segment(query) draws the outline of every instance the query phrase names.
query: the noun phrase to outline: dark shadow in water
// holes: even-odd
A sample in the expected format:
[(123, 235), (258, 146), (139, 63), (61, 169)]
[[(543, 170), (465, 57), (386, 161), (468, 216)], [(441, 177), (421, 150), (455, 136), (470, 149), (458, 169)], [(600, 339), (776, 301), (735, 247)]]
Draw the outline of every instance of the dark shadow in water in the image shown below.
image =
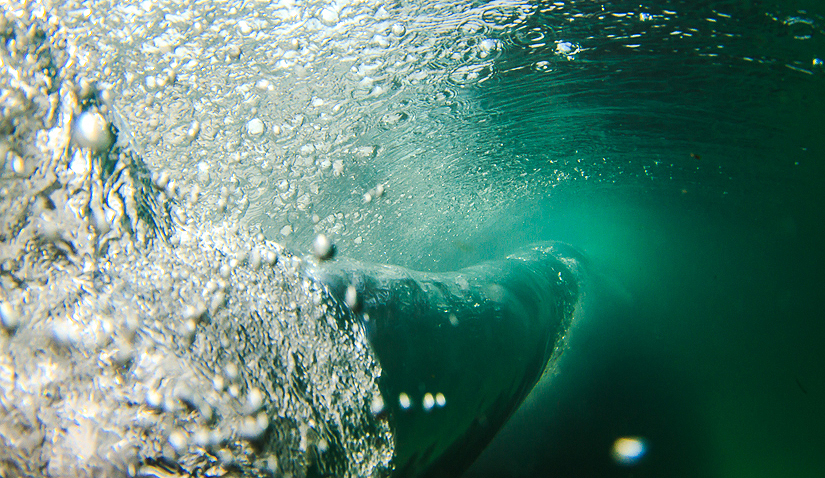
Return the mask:
[[(625, 324), (653, 321), (643, 311), (622, 299), (607, 300), (604, 289), (600, 297), (590, 301), (585, 319), (600, 322), (573, 327), (569, 348), (556, 375), (540, 385), (492, 445), (464, 476), (468, 478), (505, 477), (588, 477), (661, 476), (684, 477), (708, 476), (709, 450), (702, 442), (702, 426), (696, 419), (695, 383), (671, 362), (658, 357), (649, 349), (633, 349), (632, 342), (640, 332)], [(639, 437), (646, 443), (645, 455), (633, 466), (619, 464), (610, 454), (614, 441), (622, 437)]]

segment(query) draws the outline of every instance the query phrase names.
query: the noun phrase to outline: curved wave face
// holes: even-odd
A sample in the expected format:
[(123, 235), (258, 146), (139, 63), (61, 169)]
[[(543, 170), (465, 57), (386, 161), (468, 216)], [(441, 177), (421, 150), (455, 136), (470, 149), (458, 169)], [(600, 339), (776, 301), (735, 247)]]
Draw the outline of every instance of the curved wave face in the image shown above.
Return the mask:
[(391, 415), (396, 435), (395, 476), (457, 476), (470, 464), (526, 396), (548, 366), (552, 370), (564, 347), (566, 334), (578, 302), (583, 270), (580, 255), (568, 246), (558, 243), (544, 243), (522, 249), (502, 260), (489, 262), (448, 273), (422, 273), (391, 266), (342, 261), (317, 266), (311, 273), (328, 286), (334, 296), (358, 310), (384, 373), (379, 383), (386, 404), (381, 410)]

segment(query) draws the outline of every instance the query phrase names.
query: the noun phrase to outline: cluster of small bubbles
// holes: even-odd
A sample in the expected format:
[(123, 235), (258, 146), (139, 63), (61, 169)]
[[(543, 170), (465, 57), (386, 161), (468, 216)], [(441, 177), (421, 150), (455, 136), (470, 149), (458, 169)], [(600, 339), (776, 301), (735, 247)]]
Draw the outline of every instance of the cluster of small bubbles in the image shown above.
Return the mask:
[(481, 19), (488, 25), (498, 30), (506, 30), (517, 26), (525, 21), (529, 13), (529, 7), (517, 5), (496, 5), (487, 7), (481, 15)]
[[(202, 194), (214, 202), (220, 187), (219, 209), (226, 209), (234, 197), (239, 209), (250, 203), (250, 195), (238, 186), (248, 178), (234, 167), (252, 155), (238, 144), (227, 162), (216, 163), (186, 142), (226, 141), (211, 120), (192, 120), (192, 116), (207, 118), (208, 101), (166, 100), (164, 88), (177, 84), (198, 89), (211, 67), (193, 59), (190, 67), (171, 61), (164, 71), (164, 56), (189, 55), (193, 47), (176, 42), (174, 27), (140, 46), (127, 37), (124, 46), (135, 51), (124, 59), (128, 70), (115, 88), (123, 97), (103, 99), (108, 105), (116, 98), (125, 109), (123, 125), (113, 116), (123, 141), (113, 147), (111, 112), (91, 101), (77, 106), (54, 95), (55, 103), (70, 105), (44, 137), (72, 139), (70, 144), (45, 144), (43, 152), (60, 159), (54, 172), (60, 179), (43, 200), (59, 201), (56, 208), (33, 211), (31, 224), (23, 230), (22, 239), (40, 256), (56, 247), (66, 251), (68, 265), (55, 275), (47, 256), (24, 264), (19, 272), (33, 298), (22, 316), (5, 282), (0, 301), (0, 325), (17, 340), (21, 333), (21, 317), (47, 317), (38, 333), (60, 347), (47, 347), (41, 357), (26, 357), (28, 343), (19, 349), (21, 358), (37, 366), (38, 377), (27, 377), (15, 363), (17, 394), (11, 405), (37, 419), (46, 431), (60, 426), (42, 397), (29, 394), (28, 379), (52, 382), (67, 400), (66, 420), (73, 420), (71, 404), (99, 423), (88, 429), (137, 445), (122, 467), (131, 476), (155, 476), (153, 467), (141, 465), (135, 453), (179, 462), (187, 475), (193, 458), (259, 468), (265, 459), (274, 471), (279, 466), (272, 447), (281, 445), (277, 436), (260, 444), (268, 448), (259, 453), (235, 438), (258, 440), (270, 426), (286, 437), (291, 425), (271, 424), (272, 389), (282, 390), (277, 400), (288, 403), (280, 412), (301, 424), (307, 415), (347, 417), (365, 410), (344, 400), (319, 408), (276, 382), (290, 378), (277, 364), (285, 349), (301, 347), (303, 356), (321, 341), (335, 353), (336, 366), (350, 378), (325, 380), (323, 371), (308, 372), (306, 386), (318, 390), (331, 383), (336, 394), (355, 385), (359, 396), (372, 396), (379, 391), (372, 377), (377, 370), (364, 344), (341, 343), (339, 332), (321, 320), (311, 322), (300, 317), (320, 318), (326, 298), (297, 286), (289, 307), (292, 313), (283, 315), (278, 293), (300, 282), (291, 268), (259, 269), (289, 254), (263, 237), (238, 233), (238, 220), (197, 221), (197, 211)], [(56, 473), (67, 477), (94, 474), (96, 463), (73, 458), (70, 447), (59, 447), (73, 435), (57, 432), (37, 447), (48, 448), (67, 468)], [(100, 49), (72, 44), (70, 50), (78, 53), (77, 65), (99, 65), (104, 77), (119, 74), (94, 57), (118, 50), (103, 42)], [(62, 294), (93, 276), (99, 281), (94, 292), (54, 312)], [(322, 452), (334, 445), (349, 449), (365, 448), (352, 438), (338, 433), (329, 441), (320, 438), (314, 445)], [(110, 184), (98, 176), (97, 160), (107, 152), (120, 169)], [(96, 250), (88, 244), (120, 227), (141, 240), (114, 237), (106, 250)], [(18, 166), (9, 145), (0, 145), (4, 165), (25, 174), (40, 158)], [(283, 456), (283, 474), (303, 475), (301, 460), (292, 449)], [(169, 213), (179, 222), (170, 221), (171, 249), (162, 241), (152, 242)], [(29, 278), (44, 263), (50, 285), (38, 288)], [(150, 167), (137, 154), (128, 157), (121, 153), (129, 142), (134, 149), (147, 147)], [(100, 39), (96, 26), (80, 22), (92, 45)], [(149, 50), (154, 69), (140, 70), (139, 57)], [(334, 464), (342, 476), (347, 468), (369, 470), (370, 464)], [(0, 429), (4, 443), (16, 450), (22, 444)], [(94, 218), (94, 224), (74, 221), (72, 210)], [(135, 438), (133, 412), (147, 425)], [(260, 32), (252, 18), (241, 29), (251, 35)], [(255, 349), (241, 370), (232, 361)], [(81, 85), (83, 99), (94, 95), (89, 81)], [(117, 451), (100, 442), (100, 455), (113, 456)], [(156, 89), (145, 100), (130, 101), (147, 89)], [(382, 448), (389, 437), (388, 428), (381, 426)], [(277, 325), (295, 327), (287, 338)], [(88, 355), (73, 353), (84, 346), (95, 351)], [(187, 168), (198, 176), (186, 183)], [(107, 390), (105, 401), (92, 391)], [(277, 358), (269, 365), (259, 354)], [(124, 374), (97, 368), (113, 366)], [(211, 95), (220, 101), (222, 86)], [(29, 464), (15, 457), (12, 466)], [(3, 207), (16, 204), (3, 196)], [(0, 418), (17, 419), (0, 410)], [(40, 183), (25, 188), (42, 191)], [(232, 117), (233, 125), (249, 124)], [(136, 124), (136, 136), (126, 130)], [(86, 234), (92, 224), (97, 235)], [(69, 11), (68, 23), (78, 15)], [(198, 21), (193, 28), (206, 31)]]
[(478, 43), (478, 54), (479, 58), (483, 59), (487, 59), (495, 53), (500, 52), (501, 48), (501, 44), (499, 40), (487, 38)]
[(265, 432), (270, 423), (270, 420), (266, 413), (262, 412), (255, 415), (251, 415), (243, 418), (239, 431), (239, 435), (243, 438), (249, 440), (256, 440)]
[(409, 121), (410, 115), (402, 111), (400, 112), (391, 112), (384, 115), (379, 119), (379, 124), (388, 129), (395, 127), (404, 122)]
[(373, 199), (381, 198), (384, 194), (385, 188), (383, 184), (378, 184), (377, 186), (371, 189), (365, 193), (363, 199), (365, 203), (369, 203), (373, 201)]
[(557, 41), (555, 51), (556, 54), (565, 58), (568, 60), (573, 60), (577, 54), (581, 52), (581, 48), (577, 45), (571, 42), (567, 41)]
[(475, 64), (463, 65), (456, 68), (450, 72), (448, 78), (454, 84), (464, 86), (476, 83), (480, 83), (492, 78), (495, 72), (494, 64), (490, 63), (477, 63)]

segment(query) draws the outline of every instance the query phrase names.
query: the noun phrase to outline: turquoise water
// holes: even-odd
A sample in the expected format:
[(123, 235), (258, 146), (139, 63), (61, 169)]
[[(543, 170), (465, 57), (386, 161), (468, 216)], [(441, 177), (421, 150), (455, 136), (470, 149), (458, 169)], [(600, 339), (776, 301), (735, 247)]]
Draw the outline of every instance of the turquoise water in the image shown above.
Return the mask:
[[(588, 297), (590, 307), (570, 335), (570, 346), (554, 380), (542, 384), (466, 476), (822, 476), (825, 414), (823, 291), (824, 179), (825, 72), (817, 60), (824, 54), (822, 6), (790, 4), (674, 3), (649, 8), (627, 3), (568, 5), (529, 20), (529, 30), (572, 43), (580, 49), (574, 59), (537, 66), (550, 46), (518, 49), (498, 61), (498, 75), (476, 89), (479, 103), (490, 117), (500, 154), (516, 160), (490, 159), (485, 169), (505, 168), (515, 194), (491, 223), (480, 228), (466, 248), (445, 261), (501, 250), (511, 243), (551, 237), (580, 247), (603, 276), (602, 293)], [(616, 464), (609, 453), (614, 440), (622, 436), (641, 437), (647, 445), (645, 456), (634, 466)], [(537, 187), (562, 170), (570, 179), (550, 187)]]
[[(825, 467), (821, 454), (825, 442), (823, 280), (825, 145), (825, 87), (823, 13), (819, 3), (673, 2), (658, 4), (576, 2), (531, 4), (478, 3), (479, 20), (444, 13), (447, 45), (436, 43), (426, 65), (446, 77), (411, 87), (407, 85), (376, 103), (372, 121), (352, 119), (354, 145), (368, 154), (345, 156), (348, 170), (317, 209), (368, 210), (339, 242), (342, 255), (429, 271), (448, 271), (505, 255), (521, 245), (544, 240), (564, 241), (585, 252), (599, 278), (597, 289), (586, 297), (586, 313), (571, 330), (569, 346), (552, 380), (546, 378), (465, 476), (717, 476), (722, 477), (823, 476)], [(647, 445), (645, 456), (633, 466), (617, 464), (609, 454), (615, 439), (627, 436), (641, 437)], [(386, 185), (387, 195), (366, 205), (357, 192), (377, 183)], [(312, 236), (296, 226), (293, 248), (305, 248)], [(428, 34), (420, 29), (411, 49)]]

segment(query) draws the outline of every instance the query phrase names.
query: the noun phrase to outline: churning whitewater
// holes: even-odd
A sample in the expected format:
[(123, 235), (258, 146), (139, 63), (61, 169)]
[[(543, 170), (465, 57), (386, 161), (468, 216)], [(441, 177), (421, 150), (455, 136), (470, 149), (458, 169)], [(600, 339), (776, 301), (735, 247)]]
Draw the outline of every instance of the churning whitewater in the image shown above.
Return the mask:
[[(458, 473), (472, 461), (560, 352), (579, 297), (580, 258), (561, 244), (542, 244), (503, 259), (439, 276), (335, 258), (324, 262), (294, 254), (275, 241), (324, 232), (361, 243), (344, 232), (367, 216), (358, 211), (321, 216), (323, 189), (346, 170), (341, 150), (365, 159), (376, 152), (346, 139), (353, 103), (321, 95), (306, 79), (327, 64), (357, 78), (346, 94), (357, 99), (379, 96), (394, 87), (386, 75), (394, 61), (377, 53), (384, 43), (415, 37), (382, 4), (302, 8), (292, 3), (244, 5), (219, 18), (210, 5), (94, 4), (45, 5), (6, 2), (0, 19), (2, 75), (2, 182), (0, 186), (0, 320), (0, 473), (4, 476), (374, 476)], [(384, 200), (385, 185), (378, 179), (364, 182), (363, 204)], [(291, 109), (279, 111), (266, 107), (281, 94), (292, 97)], [(497, 47), (489, 42), (473, 53), (484, 59)], [(266, 45), (263, 22), (272, 22), (271, 44)], [(271, 51), (274, 65), (255, 64)], [(489, 360), (480, 365), (474, 356), (481, 351)], [(426, 78), (408, 70), (409, 82)]]

